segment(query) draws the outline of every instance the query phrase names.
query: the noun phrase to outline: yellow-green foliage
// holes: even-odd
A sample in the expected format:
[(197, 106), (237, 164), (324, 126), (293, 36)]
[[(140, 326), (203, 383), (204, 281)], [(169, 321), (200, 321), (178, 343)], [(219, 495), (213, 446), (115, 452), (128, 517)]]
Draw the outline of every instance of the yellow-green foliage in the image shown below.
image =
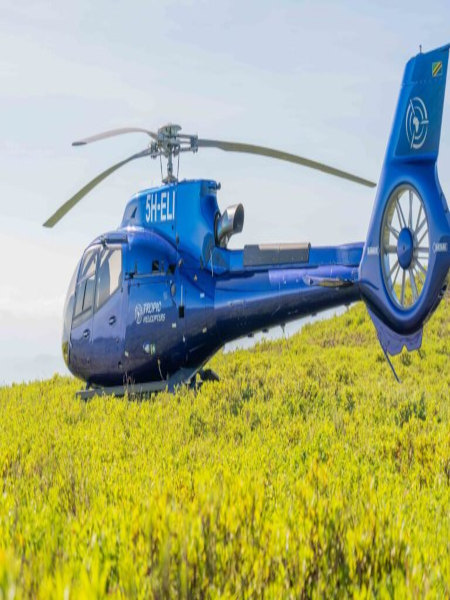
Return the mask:
[(450, 301), (446, 299), (426, 327), (422, 355), (404, 353), (393, 360), (403, 382), (398, 386), (388, 368), (363, 305), (357, 306), (338, 318), (308, 326), (288, 341), (265, 342), (250, 350), (215, 356), (211, 366), (223, 377), (220, 383), (205, 384), (199, 392), (183, 389), (176, 395), (161, 394), (143, 402), (101, 397), (86, 404), (74, 398), (77, 381), (58, 377), (46, 382), (0, 389), (0, 463), (2, 489), (0, 493), (0, 596), (68, 597), (130, 596), (147, 597), (340, 597), (345, 596), (450, 597)]

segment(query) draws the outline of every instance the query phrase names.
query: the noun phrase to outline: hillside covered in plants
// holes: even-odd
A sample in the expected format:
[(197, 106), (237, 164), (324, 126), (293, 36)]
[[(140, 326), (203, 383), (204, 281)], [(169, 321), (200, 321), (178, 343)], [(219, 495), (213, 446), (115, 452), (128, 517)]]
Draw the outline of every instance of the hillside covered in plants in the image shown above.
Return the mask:
[(210, 366), (221, 375), (220, 383), (207, 383), (197, 392), (183, 388), (175, 395), (161, 394), (142, 401), (98, 397), (85, 404), (73, 396), (80, 382), (55, 376), (51, 381), (0, 388), (0, 598), (27, 597), (54, 598), (101, 597), (337, 597), (450, 597), (450, 302), (448, 296), (425, 328), (422, 353), (404, 354), (392, 359), (403, 383), (397, 385), (377, 342), (375, 332), (362, 304), (339, 317), (307, 326), (291, 339), (260, 343), (250, 350), (216, 355)]

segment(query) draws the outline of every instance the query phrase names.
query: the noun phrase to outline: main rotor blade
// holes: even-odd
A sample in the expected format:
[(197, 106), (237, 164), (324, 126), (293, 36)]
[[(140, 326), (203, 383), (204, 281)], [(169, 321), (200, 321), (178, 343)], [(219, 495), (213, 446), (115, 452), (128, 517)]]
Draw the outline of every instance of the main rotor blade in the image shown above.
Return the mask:
[(316, 161), (292, 154), (270, 148), (249, 144), (234, 142), (228, 142), (217, 140), (198, 139), (198, 147), (204, 147), (217, 148), (226, 151), (254, 154), (273, 158), (286, 161), (315, 169), (335, 176), (349, 180), (371, 188), (375, 187), (376, 183)]
[(155, 140), (157, 139), (157, 134), (148, 130), (140, 128), (121, 128), (104, 132), (73, 142), (71, 146), (81, 146), (90, 143), (102, 140), (108, 138), (124, 134), (138, 132), (145, 133)]
[(96, 186), (115, 171), (132, 160), (150, 155), (150, 150), (148, 149), (133, 155), (126, 159), (112, 166), (94, 178), (80, 190), (71, 198), (67, 201), (42, 225), (49, 228), (50, 228), (60, 221), (78, 202)]

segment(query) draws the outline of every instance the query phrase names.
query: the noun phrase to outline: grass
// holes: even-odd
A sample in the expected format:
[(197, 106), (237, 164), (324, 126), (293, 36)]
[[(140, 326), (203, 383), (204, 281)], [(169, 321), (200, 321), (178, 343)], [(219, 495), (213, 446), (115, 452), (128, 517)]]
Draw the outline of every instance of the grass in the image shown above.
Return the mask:
[(403, 382), (398, 386), (388, 368), (363, 305), (357, 305), (340, 317), (304, 327), (301, 333), (288, 340), (261, 343), (250, 350), (217, 355), (210, 364), (221, 376), (221, 383), (206, 383), (199, 392), (184, 389), (175, 395), (161, 394), (141, 402), (99, 397), (86, 404), (73, 397), (79, 385), (74, 379), (55, 377), (50, 381), (0, 388), (0, 464), (2, 488), (0, 495), (0, 598), (196, 597), (450, 597), (450, 302), (448, 297), (425, 327), (422, 355), (404, 353), (392, 360)]

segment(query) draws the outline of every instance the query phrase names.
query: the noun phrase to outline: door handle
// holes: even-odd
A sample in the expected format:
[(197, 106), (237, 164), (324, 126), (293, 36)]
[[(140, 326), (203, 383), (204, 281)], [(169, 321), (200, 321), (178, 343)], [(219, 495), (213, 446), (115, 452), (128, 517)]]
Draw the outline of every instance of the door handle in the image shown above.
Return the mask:
[(89, 329), (85, 329), (83, 333), (83, 338), (87, 339), (90, 335), (90, 331)]
[(116, 318), (115, 316), (111, 316), (108, 321), (111, 326), (116, 322)]

